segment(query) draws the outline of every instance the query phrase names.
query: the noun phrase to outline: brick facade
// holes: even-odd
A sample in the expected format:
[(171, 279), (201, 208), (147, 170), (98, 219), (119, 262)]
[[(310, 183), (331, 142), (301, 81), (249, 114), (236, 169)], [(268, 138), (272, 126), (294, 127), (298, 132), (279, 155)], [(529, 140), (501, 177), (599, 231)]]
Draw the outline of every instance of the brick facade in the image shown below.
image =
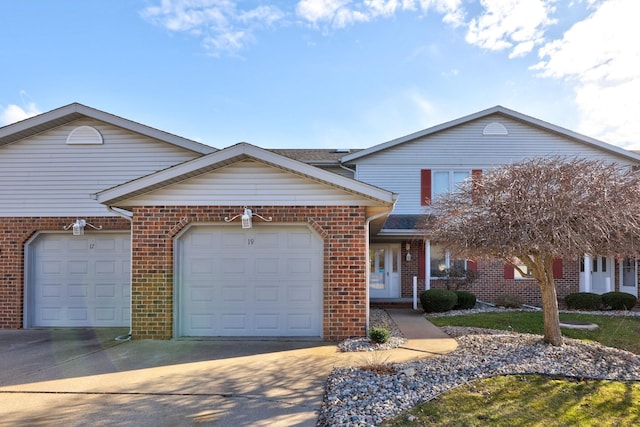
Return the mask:
[[(367, 239), (364, 208), (355, 206), (329, 207), (322, 206), (314, 207), (251, 206), (257, 211), (273, 217), (273, 223), (293, 224), (309, 224), (324, 241), (323, 320), (323, 338), (329, 340), (340, 340), (348, 337), (365, 335), (367, 309), (365, 272)], [(134, 339), (168, 339), (173, 337), (174, 239), (188, 224), (201, 223), (224, 223), (224, 218), (234, 216), (242, 209), (238, 206), (156, 206), (134, 208), (132, 276), (132, 330)]]
[[(14, 329), (23, 327), (24, 317), (24, 287), (25, 279), (24, 275), (25, 245), (37, 232), (59, 232), (78, 218), (74, 217), (26, 217), (14, 218), (6, 217), (0, 219), (0, 328), (7, 328)], [(87, 222), (100, 226), (105, 230), (129, 231), (130, 225), (128, 221), (122, 218), (106, 217), (86, 217)]]
[[(478, 278), (468, 290), (476, 295), (479, 300), (493, 303), (500, 294), (520, 295), (526, 304), (538, 306), (542, 304), (539, 285), (535, 279), (504, 279), (504, 263), (500, 261), (480, 260), (478, 264)], [(424, 267), (419, 264), (420, 251), (424, 251), (424, 242), (418, 240), (402, 242), (402, 298), (412, 298), (412, 285), (414, 276), (418, 277), (418, 292), (424, 289), (424, 273), (419, 270)], [(562, 268), (562, 278), (555, 280), (557, 294), (560, 305), (563, 305), (564, 297), (571, 293), (579, 292), (580, 264), (579, 259), (563, 259)], [(612, 291), (619, 291), (619, 266), (616, 262), (613, 276)], [(434, 278), (430, 282), (430, 288), (445, 288), (444, 282)], [(411, 261), (406, 261), (406, 243), (410, 244)]]

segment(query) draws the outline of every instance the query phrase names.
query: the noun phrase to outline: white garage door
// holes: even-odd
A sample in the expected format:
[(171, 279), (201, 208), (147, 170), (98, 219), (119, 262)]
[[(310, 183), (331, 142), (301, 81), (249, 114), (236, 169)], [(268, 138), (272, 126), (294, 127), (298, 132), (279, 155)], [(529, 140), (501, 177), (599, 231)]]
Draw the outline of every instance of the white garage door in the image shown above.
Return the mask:
[(261, 226), (243, 231), (236, 223), (236, 227), (218, 226), (193, 226), (179, 239), (178, 296), (179, 300), (178, 331), (179, 336), (311, 336), (318, 337), (322, 335), (323, 244), (321, 238), (306, 227), (292, 226)]
[(89, 327), (105, 327), (128, 326), (130, 314), (130, 235), (107, 233), (103, 232), (78, 236), (67, 234), (43, 234), (30, 244), (29, 254), (31, 293), (30, 310), (31, 326)]

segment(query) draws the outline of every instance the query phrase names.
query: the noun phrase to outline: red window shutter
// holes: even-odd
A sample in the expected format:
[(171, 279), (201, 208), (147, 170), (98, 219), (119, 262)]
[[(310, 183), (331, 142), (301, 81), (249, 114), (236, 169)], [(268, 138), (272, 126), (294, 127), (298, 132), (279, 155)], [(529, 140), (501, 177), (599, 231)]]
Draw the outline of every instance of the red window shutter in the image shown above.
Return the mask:
[(562, 279), (563, 277), (563, 262), (561, 258), (555, 258), (553, 261), (552, 271), (553, 273), (553, 278), (556, 279)]
[(507, 264), (504, 264), (504, 279), (514, 279), (514, 269), (511, 265)]
[(467, 261), (467, 270), (468, 270), (476, 272), (478, 271), (478, 266), (477, 261), (469, 259)]
[(425, 279), (425, 273), (426, 263), (424, 246), (421, 246), (421, 250), (419, 251), (418, 266), (418, 278), (421, 279)]
[(432, 186), (432, 175), (430, 169), (422, 169), (421, 172), (421, 205), (426, 206), (431, 204)]

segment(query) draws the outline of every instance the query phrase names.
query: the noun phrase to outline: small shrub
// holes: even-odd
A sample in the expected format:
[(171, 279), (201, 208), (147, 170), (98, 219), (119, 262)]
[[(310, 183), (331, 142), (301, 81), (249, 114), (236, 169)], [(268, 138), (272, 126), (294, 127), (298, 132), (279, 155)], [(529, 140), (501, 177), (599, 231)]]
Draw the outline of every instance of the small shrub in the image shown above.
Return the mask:
[(455, 304), (454, 309), (466, 310), (474, 308), (476, 304), (476, 296), (472, 293), (467, 291), (461, 290), (454, 291), (458, 297), (456, 305)]
[(396, 366), (388, 361), (389, 356), (382, 356), (377, 353), (379, 352), (369, 352), (365, 357), (360, 369), (376, 373), (380, 375), (393, 375), (397, 373)]
[(390, 331), (385, 328), (381, 327), (372, 327), (369, 331), (369, 337), (372, 342), (378, 344), (383, 344), (389, 341), (391, 337)]
[(519, 295), (511, 294), (501, 294), (496, 297), (495, 302), (496, 306), (507, 308), (520, 308), (523, 306), (524, 302), (523, 298)]
[(423, 310), (428, 313), (437, 312), (443, 312), (451, 310), (456, 305), (458, 298), (455, 292), (442, 289), (429, 289), (431, 290), (423, 291), (420, 295), (420, 300)]
[(587, 292), (579, 292), (577, 293), (568, 294), (565, 298), (565, 303), (569, 309), (590, 310), (600, 310), (602, 303), (602, 296), (598, 294)]
[(637, 303), (637, 298), (633, 295), (628, 293), (620, 292), (609, 292), (602, 295), (602, 302), (603, 306), (612, 310), (631, 310)]

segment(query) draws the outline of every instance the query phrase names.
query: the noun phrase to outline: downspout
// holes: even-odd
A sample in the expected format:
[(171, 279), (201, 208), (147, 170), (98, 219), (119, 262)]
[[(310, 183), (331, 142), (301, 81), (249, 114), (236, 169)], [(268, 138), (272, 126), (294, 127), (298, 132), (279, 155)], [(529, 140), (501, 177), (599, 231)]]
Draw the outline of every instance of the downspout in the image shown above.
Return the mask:
[(131, 225), (130, 228), (130, 275), (129, 279), (130, 285), (130, 314), (129, 331), (127, 335), (122, 335), (115, 338), (116, 341), (126, 341), (131, 339), (132, 333), (132, 324), (133, 304), (132, 297), (133, 295), (132, 288), (133, 270), (131, 264), (133, 260), (133, 232), (132, 228), (133, 214), (130, 212), (117, 210), (111, 206), (106, 206), (107, 210), (129, 221)]
[(395, 200), (393, 205), (390, 209), (371, 216), (366, 218), (365, 226), (366, 240), (365, 251), (366, 249), (366, 266), (365, 270), (366, 290), (366, 330), (367, 336), (369, 331), (370, 315), (369, 289), (370, 275), (370, 222), (377, 219), (390, 214), (392, 212), (395, 205)]

